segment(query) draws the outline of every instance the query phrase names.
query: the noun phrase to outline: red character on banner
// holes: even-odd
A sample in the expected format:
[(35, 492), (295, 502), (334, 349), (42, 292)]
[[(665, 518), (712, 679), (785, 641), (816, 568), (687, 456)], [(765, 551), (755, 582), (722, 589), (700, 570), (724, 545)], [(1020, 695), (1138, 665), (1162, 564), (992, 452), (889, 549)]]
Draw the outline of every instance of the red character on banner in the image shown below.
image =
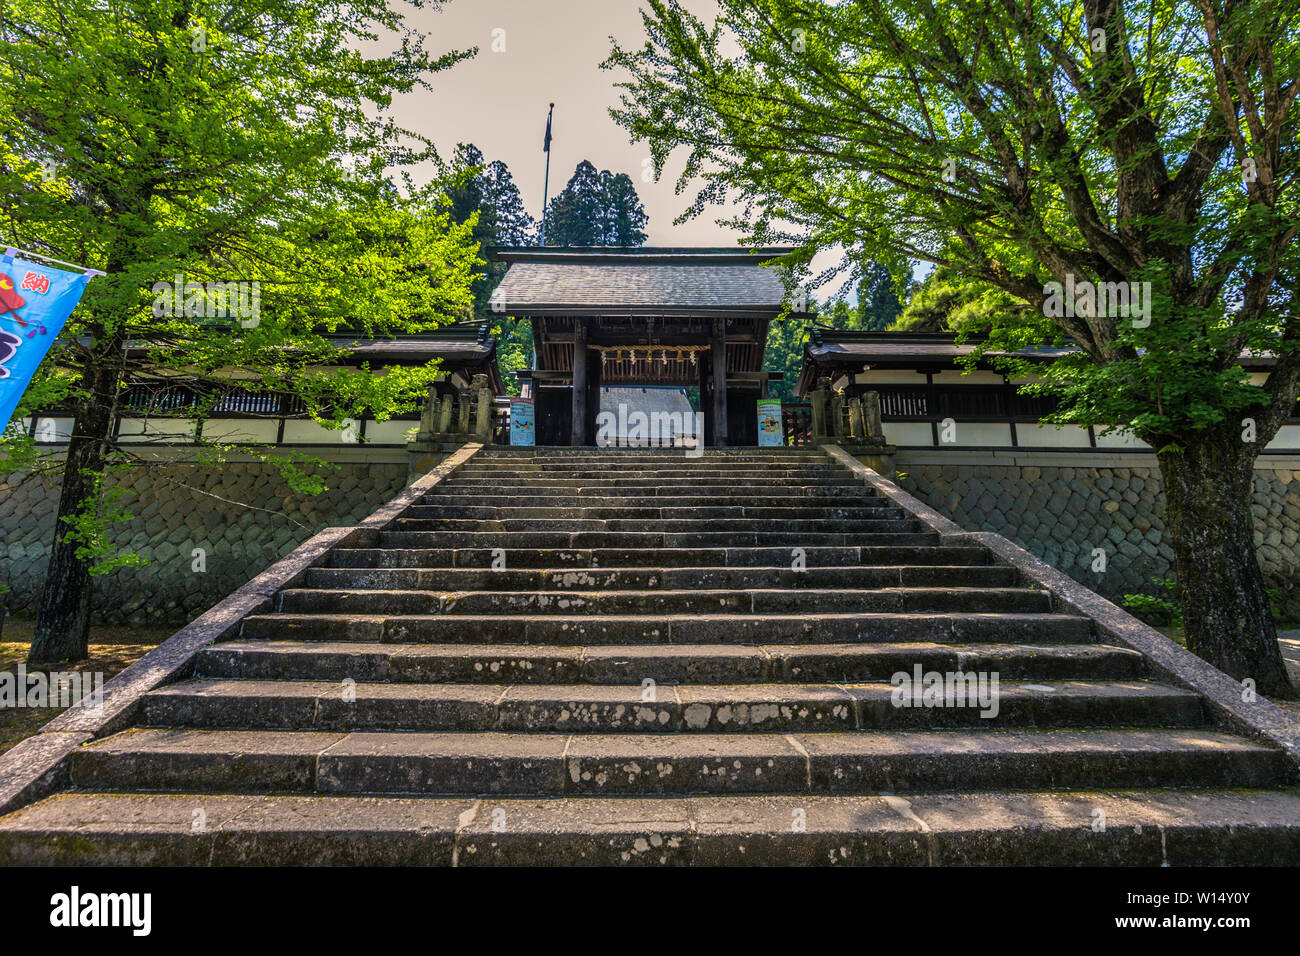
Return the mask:
[(47, 293), (50, 285), (49, 277), (39, 273), (29, 271), (26, 274), (20, 287), (23, 290), (28, 290), (36, 292), (43, 295)]

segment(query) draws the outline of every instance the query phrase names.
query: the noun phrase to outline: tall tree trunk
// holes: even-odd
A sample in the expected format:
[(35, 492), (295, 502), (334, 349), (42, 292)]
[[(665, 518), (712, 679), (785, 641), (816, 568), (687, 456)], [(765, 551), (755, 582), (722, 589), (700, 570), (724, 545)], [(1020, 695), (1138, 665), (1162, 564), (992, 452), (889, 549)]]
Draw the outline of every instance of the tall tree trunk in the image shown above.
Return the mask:
[(76, 513), (95, 494), (97, 477), (103, 474), (119, 383), (122, 341), (117, 334), (100, 339), (82, 374), (83, 395), (76, 400), (73, 430), (68, 447), (50, 562), (48, 567), (28, 660), (32, 665), (85, 660), (88, 656), (88, 635), (91, 604), (89, 564), (77, 555), (78, 542), (62, 540), (70, 529), (62, 518)]
[(1165, 452), (1158, 456), (1167, 503), (1167, 518), (1175, 557), (1187, 645), (1196, 654), (1236, 679), (1254, 681), (1256, 689), (1265, 696), (1292, 700), (1298, 696), (1287, 675), (1255, 549), (1252, 507), (1254, 455), (1235, 434), (1223, 429), (1210, 429), (1181, 444), (1182, 453)]

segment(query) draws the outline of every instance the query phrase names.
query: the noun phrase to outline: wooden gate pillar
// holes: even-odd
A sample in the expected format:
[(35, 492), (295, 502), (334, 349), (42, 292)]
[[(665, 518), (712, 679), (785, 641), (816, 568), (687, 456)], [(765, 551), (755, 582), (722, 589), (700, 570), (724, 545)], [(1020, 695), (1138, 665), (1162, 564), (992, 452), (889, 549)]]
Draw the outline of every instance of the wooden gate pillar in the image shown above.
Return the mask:
[(572, 389), (572, 411), (570, 445), (580, 446), (586, 443), (587, 437), (588, 398), (587, 377), (588, 366), (587, 357), (587, 328), (585, 318), (575, 318)]
[(717, 319), (713, 327), (710, 352), (711, 358), (713, 385), (713, 426), (714, 446), (725, 447), (728, 443), (726, 384), (726, 346), (725, 319)]

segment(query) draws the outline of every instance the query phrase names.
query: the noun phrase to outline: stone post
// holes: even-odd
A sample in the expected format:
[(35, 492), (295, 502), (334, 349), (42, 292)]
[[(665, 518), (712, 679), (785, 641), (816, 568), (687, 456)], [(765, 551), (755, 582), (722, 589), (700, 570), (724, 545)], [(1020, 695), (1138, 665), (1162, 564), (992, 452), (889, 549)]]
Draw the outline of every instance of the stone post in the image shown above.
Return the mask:
[(849, 402), (849, 429), (852, 439), (861, 440), (868, 436), (864, 422), (864, 412), (862, 400), (858, 397), (853, 397)]
[(451, 429), (451, 422), (453, 407), (453, 398), (450, 394), (443, 397), (438, 418), (437, 433), (442, 434), (448, 433)]
[(866, 435), (868, 439), (876, 438), (884, 440), (879, 392), (869, 391), (863, 395), (862, 408), (865, 421)]
[(436, 417), (438, 400), (435, 385), (430, 382), (425, 398), (421, 413), (420, 423), (416, 438), (416, 442), (426, 442), (431, 441), (436, 429)]
[(832, 389), (830, 393), (829, 408), (830, 426), (830, 433), (837, 441), (843, 438), (845, 432), (844, 399), (842, 393)]
[(471, 387), (477, 395), (475, 432), (476, 436), (485, 443), (490, 443), (492, 436), (492, 393), (487, 383), (487, 376), (483, 374), (474, 375)]
[(471, 393), (469, 389), (463, 389), (457, 393), (458, 410), (456, 431), (462, 435), (467, 435), (470, 431), (471, 399)]

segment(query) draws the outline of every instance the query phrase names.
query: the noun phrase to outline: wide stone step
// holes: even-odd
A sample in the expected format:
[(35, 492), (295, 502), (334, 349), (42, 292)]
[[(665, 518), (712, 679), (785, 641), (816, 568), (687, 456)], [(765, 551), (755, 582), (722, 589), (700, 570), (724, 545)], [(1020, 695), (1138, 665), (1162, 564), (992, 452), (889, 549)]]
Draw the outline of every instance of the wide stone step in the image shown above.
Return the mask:
[(644, 473), (681, 475), (712, 474), (723, 472), (740, 474), (833, 475), (844, 471), (838, 464), (823, 457), (818, 459), (738, 460), (729, 463), (705, 457), (692, 459), (680, 458), (674, 460), (648, 459), (617, 461), (592, 460), (515, 462), (481, 460), (477, 457), (462, 465), (457, 471), (478, 475), (511, 474), (522, 476), (562, 476), (570, 474), (597, 476), (615, 476)]
[(917, 532), (922, 526), (915, 519), (903, 518), (868, 520), (829, 519), (818, 520), (812, 519), (793, 520), (750, 517), (682, 520), (657, 518), (585, 519), (571, 518), (549, 518), (494, 520), (443, 518), (427, 519), (402, 517), (394, 524), (395, 530), (417, 532), (524, 532), (557, 533), (596, 532), (653, 534), (688, 534), (693, 535), (713, 533), (762, 534), (887, 534)]
[(989, 556), (981, 547), (925, 546), (832, 547), (706, 548), (680, 549), (651, 548), (641, 549), (443, 548), (363, 548), (335, 549), (329, 557), (332, 568), (493, 568), (620, 568), (723, 567), (789, 569), (797, 559), (807, 568), (867, 565), (946, 565), (975, 567), (989, 564)]
[(655, 460), (698, 459), (725, 461), (748, 458), (767, 460), (790, 458), (794, 459), (811, 457), (826, 461), (826, 454), (822, 449), (810, 446), (783, 446), (758, 448), (754, 446), (710, 447), (692, 449), (665, 447), (599, 446), (513, 446), (496, 445), (485, 447), (479, 454), (480, 458), (490, 460), (563, 460), (585, 458), (600, 461), (647, 457)]
[(486, 487), (458, 487), (444, 482), (421, 497), (419, 502), (432, 505), (452, 502), (460, 504), (509, 505), (521, 503), (520, 499), (528, 499), (527, 504), (557, 504), (588, 503), (608, 507), (636, 505), (649, 498), (654, 506), (706, 506), (720, 503), (742, 505), (758, 503), (769, 505), (833, 504), (884, 504), (886, 500), (863, 486), (782, 485), (745, 491), (730, 485), (718, 485), (699, 488), (653, 487), (589, 489), (580, 487), (564, 488), (542, 488), (525, 485), (512, 486), (508, 492)]
[(673, 449), (624, 449), (603, 449), (592, 453), (560, 455), (551, 454), (525, 455), (500, 455), (485, 449), (472, 459), (475, 463), (507, 466), (526, 467), (534, 465), (553, 466), (568, 464), (596, 466), (624, 464), (643, 464), (655, 467), (672, 465), (689, 467), (699, 464), (719, 466), (752, 464), (825, 465), (831, 461), (822, 450), (765, 449), (761, 452), (755, 449), (739, 449), (729, 454), (716, 454), (710, 449), (699, 450)]
[(937, 613), (776, 614), (534, 615), (257, 614), (245, 617), (240, 637), (258, 639), (391, 643), (432, 643), (576, 645), (647, 644), (881, 643), (919, 641), (938, 643), (1094, 643), (1092, 624), (1087, 618), (1063, 614)]
[(734, 466), (720, 466), (712, 464), (657, 466), (638, 464), (615, 465), (511, 466), (475, 465), (471, 461), (454, 472), (456, 478), (510, 478), (530, 481), (536, 478), (618, 478), (650, 479), (655, 478), (712, 478), (723, 479), (728, 477), (791, 478), (815, 479), (845, 477), (844, 470), (833, 464), (810, 465), (766, 464), (738, 464)]
[[(82, 790), (132, 790), (145, 781), (156, 790), (229, 792), (311, 792), (327, 794), (678, 795), (698, 793), (857, 794), (1024, 789), (1080, 790), (1137, 787), (1259, 787), (1277, 783), (1284, 764), (1280, 753), (1216, 731), (1143, 728), (987, 730), (774, 734), (595, 734), (423, 733), (130, 730), (76, 750), (71, 769), (72, 784)], [(1080, 831), (1090, 828), (1092, 814), (1075, 821)]]
[(526, 472), (497, 469), (472, 469), (467, 465), (453, 473), (448, 480), (457, 484), (474, 481), (485, 481), (495, 483), (527, 484), (549, 481), (608, 481), (616, 485), (671, 481), (700, 483), (751, 482), (769, 483), (773, 482), (810, 484), (856, 480), (845, 471), (835, 468), (806, 468), (696, 469), (692, 470), (678, 469), (546, 469), (533, 472)]
[(810, 588), (638, 590), (460, 591), (296, 588), (279, 592), (276, 610), (286, 613), (399, 614), (648, 614), (721, 613), (762, 615), (804, 612), (1000, 612), (1043, 613), (1053, 610), (1049, 593), (1023, 588), (898, 587), (872, 589)]
[(581, 568), (511, 569), (508, 564), (499, 570), (487, 568), (316, 568), (308, 571), (306, 585), (310, 588), (335, 589), (432, 590), (517, 590), (634, 589), (763, 589), (778, 588), (803, 589), (909, 587), (1009, 587), (1018, 583), (1018, 573), (1010, 567), (929, 565), (857, 567), (765, 568), (688, 567), (678, 568)]
[(912, 643), (733, 646), (718, 644), (685, 645), (575, 646), (455, 644), (398, 645), (381, 643), (254, 640), (236, 640), (203, 649), (196, 663), (196, 676), (208, 678), (416, 683), (623, 684), (641, 686), (647, 678), (659, 685), (812, 682), (858, 683), (889, 680), (900, 672), (911, 675), (918, 664), (924, 672), (996, 672), (1001, 680), (1135, 679), (1145, 676), (1145, 665), (1140, 653), (1104, 645), (927, 644)]
[[(594, 511), (613, 511), (626, 513), (628, 509), (689, 512), (685, 515), (667, 515), (675, 517), (713, 517), (743, 514), (758, 509), (782, 512), (773, 516), (782, 517), (787, 510), (805, 511), (813, 510), (834, 515), (851, 515), (857, 511), (898, 510), (883, 499), (869, 496), (817, 496), (785, 497), (774, 495), (746, 497), (729, 496), (724, 500), (715, 495), (695, 496), (604, 497), (588, 495), (517, 496), (468, 494), (427, 494), (405, 513), (412, 517), (452, 516), (461, 512), (476, 513), (498, 512), (497, 517), (510, 517), (510, 513), (500, 514), (502, 510), (579, 509)], [(725, 509), (726, 514), (705, 514), (698, 509)]]
[[(201, 866), (205, 865), (480, 866), (668, 865), (1085, 866), (1300, 866), (1300, 793), (1290, 790), (1124, 790), (1074, 792), (915, 793), (901, 796), (799, 795), (660, 797), (495, 797), (488, 795), (442, 798), (282, 795), (72, 793), (54, 796), (0, 820), (0, 865)], [(194, 809), (203, 809), (207, 827), (195, 833)]]
[(543, 531), (386, 531), (381, 534), (380, 546), (400, 548), (440, 547), (461, 548), (525, 547), (557, 549), (576, 548), (666, 548), (671, 549), (777, 547), (803, 548), (847, 546), (870, 547), (937, 545), (939, 536), (933, 532), (859, 532), (845, 533), (772, 531), (672, 532), (597, 531), (550, 532)]
[[(741, 493), (769, 492), (774, 489), (793, 489), (801, 486), (859, 488), (863, 486), (861, 480), (848, 476), (819, 478), (803, 475), (786, 477), (776, 476), (739, 476), (724, 472), (714, 476), (683, 477), (679, 476), (608, 478), (555, 478), (547, 477), (510, 479), (500, 476), (488, 478), (461, 477), (458, 473), (446, 480), (448, 488), (499, 490), (521, 488), (531, 488), (539, 491), (560, 488), (638, 491), (653, 489), (665, 490), (677, 493), (712, 494), (714, 490)], [(797, 476), (799, 484), (791, 484)]]
[(577, 519), (607, 522), (622, 520), (677, 520), (756, 519), (785, 521), (808, 520), (830, 521), (897, 520), (906, 516), (901, 509), (890, 507), (791, 505), (774, 506), (706, 505), (691, 507), (661, 507), (659, 503), (594, 506), (591, 502), (521, 506), (517, 501), (507, 505), (417, 505), (405, 510), (403, 517), (409, 519), (441, 520), (446, 519), (497, 521), (552, 519)]
[(657, 685), (436, 684), (196, 679), (158, 689), (144, 696), (140, 724), (155, 727), (448, 731), (565, 732), (691, 732), (734, 733), (911, 728), (1005, 726), (1061, 727), (1152, 724), (1168, 727), (1193, 727), (1203, 722), (1200, 698), (1192, 692), (1143, 681), (1058, 681), (1050, 684), (983, 680), (970, 671), (970, 683), (954, 683), (946, 703), (941, 684), (935, 707), (923, 702), (921, 686), (900, 704), (900, 690), (891, 683), (821, 684)]

